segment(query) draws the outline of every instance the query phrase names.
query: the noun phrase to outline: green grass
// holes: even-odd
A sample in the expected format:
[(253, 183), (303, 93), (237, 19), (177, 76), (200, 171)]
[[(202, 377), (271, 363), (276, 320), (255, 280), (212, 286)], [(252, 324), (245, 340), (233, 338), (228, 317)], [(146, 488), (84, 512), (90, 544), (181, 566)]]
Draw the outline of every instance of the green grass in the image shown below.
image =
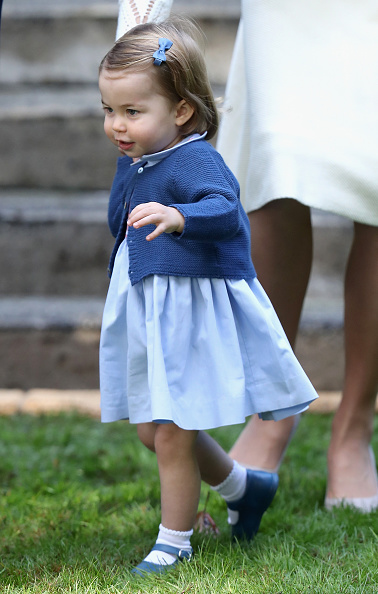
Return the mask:
[[(378, 513), (366, 515), (345, 508), (329, 514), (322, 507), (326, 483), (326, 453), (331, 425), (330, 416), (305, 415), (291, 444), (280, 474), (280, 487), (272, 506), (264, 516), (260, 531), (250, 545), (231, 546), (224, 503), (212, 492), (207, 509), (219, 526), (222, 535), (216, 539), (196, 533), (192, 540), (196, 553), (193, 562), (183, 564), (165, 577), (157, 576), (141, 581), (131, 577), (129, 569), (149, 551), (155, 539), (160, 518), (158, 476), (154, 456), (139, 444), (134, 427), (122, 422), (106, 425), (73, 414), (41, 417), (17, 416), (0, 418), (0, 593), (109, 593), (248, 593), (291, 594), (378, 593)], [(211, 432), (226, 449), (230, 448), (241, 428), (231, 427)], [(203, 506), (209, 489), (204, 486), (201, 498)], [(373, 446), (378, 449), (378, 431)]]

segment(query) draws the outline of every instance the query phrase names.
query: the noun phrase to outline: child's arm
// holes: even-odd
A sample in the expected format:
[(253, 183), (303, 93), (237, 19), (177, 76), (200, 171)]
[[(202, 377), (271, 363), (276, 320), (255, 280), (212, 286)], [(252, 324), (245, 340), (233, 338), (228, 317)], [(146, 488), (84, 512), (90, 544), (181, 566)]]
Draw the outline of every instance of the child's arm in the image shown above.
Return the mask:
[[(241, 207), (239, 195), (239, 184), (218, 153), (205, 140), (198, 140), (187, 144), (177, 150), (159, 165), (159, 171), (158, 182), (160, 189), (161, 200), (165, 205), (177, 210), (183, 217), (185, 222), (181, 232), (175, 233), (175, 240), (191, 240), (209, 242), (227, 241), (236, 235), (239, 231), (241, 226), (245, 227), (246, 216)], [(151, 179), (149, 187), (156, 179)]]
[(151, 224), (156, 226), (155, 230), (146, 237), (149, 242), (163, 233), (171, 233), (176, 232), (180, 233), (183, 231), (185, 222), (184, 216), (174, 207), (168, 207), (156, 202), (151, 202), (138, 205), (133, 209), (128, 218), (128, 225), (138, 228)]

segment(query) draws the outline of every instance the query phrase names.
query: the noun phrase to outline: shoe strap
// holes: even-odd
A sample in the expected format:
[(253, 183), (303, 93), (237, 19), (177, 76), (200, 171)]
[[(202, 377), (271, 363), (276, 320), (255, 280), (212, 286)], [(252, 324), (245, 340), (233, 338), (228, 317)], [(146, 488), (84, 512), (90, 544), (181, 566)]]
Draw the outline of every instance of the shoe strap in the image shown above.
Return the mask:
[(181, 561), (185, 559), (190, 560), (194, 551), (191, 547), (190, 550), (180, 549), (179, 548), (164, 544), (155, 544), (152, 549), (152, 550), (156, 550), (168, 553), (173, 555), (177, 557)]

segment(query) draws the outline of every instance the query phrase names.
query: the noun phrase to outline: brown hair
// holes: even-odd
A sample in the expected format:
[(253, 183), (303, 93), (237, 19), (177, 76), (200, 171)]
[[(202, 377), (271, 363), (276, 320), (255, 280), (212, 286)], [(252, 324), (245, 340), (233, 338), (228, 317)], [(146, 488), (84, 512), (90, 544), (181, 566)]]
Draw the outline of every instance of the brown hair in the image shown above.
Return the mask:
[[(100, 70), (122, 70), (126, 69), (141, 70), (148, 70), (152, 73), (161, 89), (163, 95), (174, 103), (184, 99), (194, 110), (193, 116), (181, 127), (182, 136), (186, 136), (195, 132), (202, 134), (207, 130), (207, 139), (211, 139), (216, 133), (218, 126), (218, 114), (207, 72), (199, 37), (201, 33), (197, 26), (190, 20), (176, 17), (160, 23), (149, 23), (136, 26), (116, 41), (114, 45), (101, 61)], [(165, 53), (166, 61), (159, 66), (153, 64), (153, 54), (159, 47), (158, 39), (162, 37), (170, 39), (173, 43), (172, 47)]]

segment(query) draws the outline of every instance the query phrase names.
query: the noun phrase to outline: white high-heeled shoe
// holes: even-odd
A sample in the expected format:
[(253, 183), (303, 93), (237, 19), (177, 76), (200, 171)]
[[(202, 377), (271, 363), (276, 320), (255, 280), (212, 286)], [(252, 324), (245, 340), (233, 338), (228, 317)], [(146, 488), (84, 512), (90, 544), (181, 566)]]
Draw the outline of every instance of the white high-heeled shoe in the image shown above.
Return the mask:
[(373, 451), (371, 447), (369, 447), (369, 451), (373, 466), (375, 474), (375, 478), (377, 486), (377, 492), (375, 495), (367, 497), (355, 497), (335, 498), (331, 498), (326, 495), (324, 505), (327, 510), (331, 510), (336, 507), (347, 506), (352, 507), (358, 510), (363, 513), (370, 513), (378, 509), (378, 480), (375, 459)]
[(350, 498), (332, 498), (326, 497), (324, 505), (327, 510), (331, 510), (336, 507), (346, 506), (354, 508), (363, 513), (370, 513), (378, 509), (378, 493), (375, 495), (370, 497)]

